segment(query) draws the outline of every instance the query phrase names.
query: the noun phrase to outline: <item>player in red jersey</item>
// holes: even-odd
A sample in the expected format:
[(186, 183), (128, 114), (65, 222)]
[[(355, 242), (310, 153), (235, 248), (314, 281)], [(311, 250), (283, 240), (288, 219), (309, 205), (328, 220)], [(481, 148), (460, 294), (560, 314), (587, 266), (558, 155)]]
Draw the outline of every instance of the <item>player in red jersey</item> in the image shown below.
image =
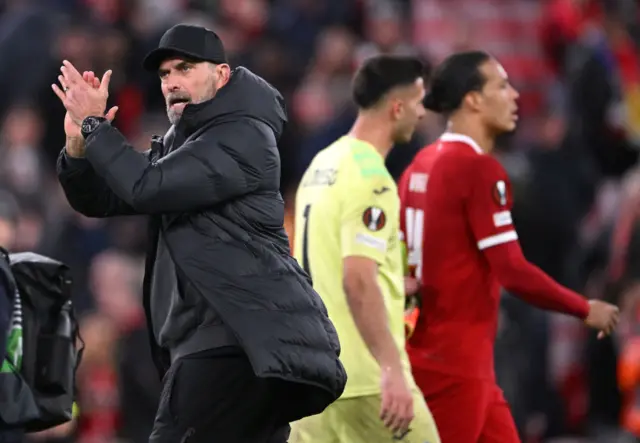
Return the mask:
[(588, 301), (576, 293), (560, 285), (524, 258), (511, 217), (512, 194), (509, 180), (504, 168), (490, 155), (497, 135), (516, 129), (518, 94), (510, 84), (505, 71), (497, 61), (482, 51), (453, 54), (436, 69), (425, 106), (448, 117), (448, 130), (437, 142), (421, 151), (404, 174), (399, 187), (402, 201), (401, 224), (409, 254), (409, 263), (421, 280), (421, 312), (408, 345), (414, 376), (433, 414), (443, 443), (515, 443), (519, 440), (509, 407), (495, 381), (494, 368), (494, 348), (501, 286), (535, 306), (575, 316), (604, 335), (611, 333), (618, 320), (618, 308), (599, 301)]

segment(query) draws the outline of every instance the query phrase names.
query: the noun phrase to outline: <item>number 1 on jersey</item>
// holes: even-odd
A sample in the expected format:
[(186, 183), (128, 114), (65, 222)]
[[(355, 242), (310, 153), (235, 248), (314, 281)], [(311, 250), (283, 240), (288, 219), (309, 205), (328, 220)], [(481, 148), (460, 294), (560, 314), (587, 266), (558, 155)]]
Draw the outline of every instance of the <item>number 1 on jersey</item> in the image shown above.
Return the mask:
[(408, 261), (409, 269), (412, 271), (413, 277), (420, 279), (421, 275), (422, 261), (422, 246), (423, 238), (424, 216), (424, 211), (420, 209), (416, 209), (408, 207), (406, 209), (405, 218), (406, 240), (408, 252)]
[(307, 204), (304, 209), (303, 213), (304, 225), (303, 229), (302, 250), (302, 258), (303, 262), (302, 265), (305, 272), (311, 276), (309, 261), (308, 252), (308, 231), (309, 217), (311, 206), (310, 204)]

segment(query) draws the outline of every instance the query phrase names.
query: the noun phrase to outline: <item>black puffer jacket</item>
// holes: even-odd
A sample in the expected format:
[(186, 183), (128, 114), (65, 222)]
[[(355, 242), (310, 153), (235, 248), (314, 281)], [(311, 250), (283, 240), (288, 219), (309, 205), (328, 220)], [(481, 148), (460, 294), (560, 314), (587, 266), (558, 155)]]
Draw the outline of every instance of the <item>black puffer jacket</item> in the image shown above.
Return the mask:
[[(132, 148), (118, 130), (104, 122), (87, 140), (86, 160), (69, 159), (62, 151), (58, 164), (59, 179), (73, 209), (88, 216), (101, 217), (129, 214), (150, 214), (151, 249), (148, 254), (144, 290), (147, 319), (151, 321), (149, 302), (150, 282), (159, 231), (162, 230), (180, 278), (192, 285), (211, 305), (236, 336), (258, 376), (279, 378), (292, 382), (294, 400), (287, 420), (292, 420), (319, 412), (341, 395), (346, 382), (346, 373), (338, 358), (340, 351), (338, 337), (321, 299), (313, 289), (309, 278), (290, 255), (287, 236), (283, 228), (284, 206), (279, 190), (280, 166), (277, 143), (287, 120), (282, 96), (265, 81), (244, 68), (236, 68), (229, 83), (209, 102), (186, 106), (180, 122), (164, 138), (154, 137), (150, 153), (140, 154)], [(152, 336), (155, 362), (162, 373), (167, 369), (166, 351), (159, 349)]]

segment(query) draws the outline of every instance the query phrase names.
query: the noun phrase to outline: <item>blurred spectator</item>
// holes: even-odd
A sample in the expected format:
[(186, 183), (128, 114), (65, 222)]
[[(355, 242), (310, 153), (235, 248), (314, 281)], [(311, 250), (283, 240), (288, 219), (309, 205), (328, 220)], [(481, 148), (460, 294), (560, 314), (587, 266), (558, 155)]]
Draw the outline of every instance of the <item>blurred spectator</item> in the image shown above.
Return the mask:
[(631, 280), (621, 295), (623, 322), (619, 335), (620, 351), (620, 358), (618, 364), (618, 383), (623, 397), (622, 412), (622, 424), (626, 431), (640, 439), (640, 414), (638, 392), (640, 385), (640, 280)]
[(417, 51), (407, 40), (409, 36), (406, 30), (402, 13), (399, 2), (375, 1), (369, 3), (369, 7), (364, 10), (367, 16), (364, 28), (364, 34), (365, 40), (358, 46), (355, 59), (356, 65), (361, 64), (365, 58), (377, 55), (379, 53), (402, 55), (416, 55)]
[(117, 329), (113, 321), (104, 315), (96, 313), (83, 318), (81, 322), (81, 332), (85, 345), (83, 359), (77, 374), (78, 398), (78, 406), (80, 410), (77, 437), (79, 443), (111, 443), (116, 439), (120, 416), (119, 408), (120, 404), (117, 378), (116, 351)]
[(124, 254), (110, 250), (102, 253), (94, 259), (91, 269), (91, 280), (92, 292), (96, 300), (98, 312), (110, 321), (116, 332), (117, 359), (115, 363), (117, 369), (120, 416), (118, 423), (118, 435), (132, 443), (147, 442), (150, 434), (158, 403), (161, 386), (151, 355), (148, 343), (148, 337), (139, 292), (142, 283), (143, 267), (143, 258), (136, 260)]
[(42, 163), (42, 149), (40, 145), (42, 134), (42, 122), (34, 108), (22, 105), (12, 108), (8, 113), (2, 126), (0, 144), (0, 154), (3, 160), (0, 166), (0, 176), (2, 180), (2, 184), (19, 194), (26, 197), (36, 195), (40, 189), (45, 176)]
[(10, 251), (14, 248), (17, 229), (17, 225), (20, 212), (18, 204), (14, 196), (7, 191), (0, 190), (0, 246)]
[(308, 72), (302, 82), (293, 100), (292, 109), (294, 116), (306, 132), (310, 133), (328, 124), (338, 112), (351, 104), (350, 90), (351, 78), (353, 71), (354, 37), (347, 28), (329, 28), (321, 33), (317, 41), (315, 55), (311, 62)]
[(637, 48), (620, 16), (620, 11), (614, 8), (589, 10), (590, 16), (584, 21), (579, 29), (580, 39), (570, 46), (565, 60), (568, 85), (569, 126), (572, 130), (569, 136), (573, 138), (573, 143), (580, 146), (602, 175), (620, 177), (638, 160), (638, 131), (640, 131), (640, 120), (638, 113), (640, 98), (640, 58), (638, 58)]

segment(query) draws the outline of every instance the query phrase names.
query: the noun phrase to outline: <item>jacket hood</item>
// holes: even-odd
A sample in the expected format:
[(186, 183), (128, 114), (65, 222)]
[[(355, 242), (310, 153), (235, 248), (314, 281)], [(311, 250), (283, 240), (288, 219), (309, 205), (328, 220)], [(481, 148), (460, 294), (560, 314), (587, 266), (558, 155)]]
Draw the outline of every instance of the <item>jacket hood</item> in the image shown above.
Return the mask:
[(206, 123), (213, 121), (219, 123), (236, 120), (240, 117), (256, 119), (265, 123), (271, 127), (277, 139), (282, 135), (287, 119), (285, 104), (282, 95), (265, 80), (243, 67), (237, 67), (232, 72), (229, 82), (219, 90), (214, 98), (205, 102), (196, 104), (190, 104), (185, 107), (179, 126), (184, 125), (188, 128), (195, 129)]

